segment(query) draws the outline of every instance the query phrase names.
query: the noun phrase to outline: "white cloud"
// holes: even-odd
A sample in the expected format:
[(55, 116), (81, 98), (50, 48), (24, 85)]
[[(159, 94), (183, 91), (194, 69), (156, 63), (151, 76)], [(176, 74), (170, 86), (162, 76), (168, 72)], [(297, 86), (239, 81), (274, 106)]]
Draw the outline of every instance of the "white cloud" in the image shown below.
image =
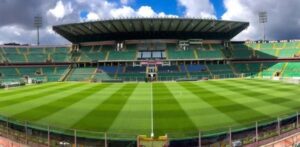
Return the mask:
[(224, 0), (224, 3), (226, 11), (223, 15), (221, 19), (230, 20), (245, 21), (250, 22), (250, 26), (240, 34), (233, 39), (236, 40), (246, 40), (248, 39), (253, 40), (257, 40), (262, 39), (262, 35), (263, 29), (262, 25), (259, 24), (258, 17), (258, 13), (261, 11), (266, 11), (268, 14), (268, 22), (266, 25), (266, 33), (267, 39), (273, 40), (282, 39), (295, 39), (300, 37), (300, 29), (299, 31), (300, 24), (298, 23), (296, 18), (300, 18), (300, 13), (297, 13), (300, 2), (299, 0), (278, 1), (266, 0), (261, 0), (257, 1), (249, 0)]
[(65, 6), (64, 4), (61, 0), (57, 2), (55, 7), (51, 9), (46, 13), (49, 15), (50, 15), (54, 16), (57, 20), (61, 19), (67, 15), (71, 14), (73, 11), (72, 5), (69, 1)]
[(156, 16), (156, 14), (153, 9), (149, 6), (141, 6), (137, 11), (137, 15), (141, 17), (151, 17)]
[[(0, 34), (6, 34), (4, 35), (0, 35), (0, 43), (8, 43), (12, 42), (24, 44), (36, 44), (36, 30), (29, 30), (22, 27), (18, 25), (7, 25), (9, 26), (4, 26), (0, 27)], [(51, 26), (48, 26), (43, 29), (40, 30), (40, 39), (42, 44), (49, 44), (58, 45), (67, 44), (68, 42), (64, 39), (60, 37), (53, 31)]]
[(212, 3), (208, 0), (178, 0), (179, 5), (184, 7), (185, 9), (184, 15), (187, 17), (199, 17), (208, 18), (212, 18), (216, 19), (216, 17), (214, 7)]
[(120, 18), (124, 17), (122, 18), (127, 17), (131, 17), (136, 15), (134, 9), (131, 9), (133, 8), (126, 6), (124, 6), (120, 8), (111, 9), (110, 12), (111, 17), (116, 18)]
[(87, 15), (86, 21), (87, 20), (88, 21), (92, 21), (99, 20), (99, 16), (97, 14), (93, 12), (89, 12)]

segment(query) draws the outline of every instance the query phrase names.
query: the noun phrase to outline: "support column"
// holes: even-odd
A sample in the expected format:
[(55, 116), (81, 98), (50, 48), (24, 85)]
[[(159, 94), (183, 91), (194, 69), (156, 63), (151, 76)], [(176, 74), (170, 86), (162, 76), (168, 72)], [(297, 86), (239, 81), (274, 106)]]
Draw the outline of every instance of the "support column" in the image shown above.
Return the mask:
[(47, 131), (48, 135), (47, 134), (48, 137), (48, 147), (50, 147), (50, 127), (48, 125), (48, 131), (47, 129), (48, 133)]
[(232, 132), (230, 127), (229, 130), (229, 145), (232, 146)]
[(9, 138), (9, 123), (7, 118), (6, 123), (6, 128), (7, 138)]
[(27, 122), (25, 122), (25, 144), (28, 144), (28, 138), (27, 133), (28, 135), (27, 126)]
[(258, 142), (259, 138), (258, 133), (258, 122), (256, 122), (256, 133), (255, 131), (256, 135), (255, 139), (257, 139), (254, 141)]
[(75, 147), (77, 147), (77, 132), (75, 128), (74, 133), (74, 143)]
[(297, 112), (296, 115), (296, 129), (300, 128), (299, 127), (299, 112)]
[(107, 133), (105, 131), (105, 147), (108, 147), (107, 137)]
[(198, 146), (201, 147), (202, 145), (201, 135), (201, 131), (199, 131), (198, 140)]
[(278, 135), (282, 134), (281, 133), (280, 120), (280, 118), (278, 116), (277, 123), (277, 127)]

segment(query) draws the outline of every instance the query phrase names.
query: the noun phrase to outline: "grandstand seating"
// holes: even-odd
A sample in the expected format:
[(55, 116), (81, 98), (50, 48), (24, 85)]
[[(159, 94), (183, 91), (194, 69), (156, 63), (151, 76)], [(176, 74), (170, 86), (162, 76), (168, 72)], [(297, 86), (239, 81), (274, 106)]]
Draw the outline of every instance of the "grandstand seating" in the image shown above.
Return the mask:
[(20, 77), (19, 76), (19, 75), (16, 70), (16, 68), (12, 67), (1, 67), (0, 70), (1, 68), (0, 73), (1, 73), (0, 80), (0, 81), (5, 82), (11, 82), (18, 81)]
[(48, 58), (47, 54), (41, 53), (31, 53), (27, 55), (28, 62), (33, 63), (41, 63), (46, 62), (46, 61)]
[(253, 48), (249, 47), (245, 44), (232, 44), (232, 58), (241, 59), (248, 59), (252, 57), (253, 55)]
[(194, 50), (193, 49), (183, 50), (178, 50), (168, 49), (168, 59), (195, 59), (194, 52)]
[[(176, 60), (183, 60), (181, 59), (194, 60), (200, 59), (202, 60), (231, 58), (232, 59), (266, 59), (289, 58), (299, 57), (300, 49), (300, 42), (285, 42), (263, 43), (238, 43), (234, 42), (229, 45), (229, 48), (225, 50), (222, 44), (214, 44), (192, 45), (186, 50), (179, 50), (175, 44), (170, 44), (147, 46), (143, 46), (131, 44), (125, 46), (125, 50), (119, 51), (115, 51), (112, 45), (85, 46), (81, 47), (78, 52), (71, 52), (70, 48), (66, 47), (32, 47), (28, 46), (12, 47), (0, 47), (0, 63), (4, 64), (15, 63), (57, 63), (61, 63), (74, 61), (78, 62), (109, 61), (126, 61), (135, 60), (138, 54), (138, 50), (156, 49), (156, 47), (164, 51), (167, 59)], [(265, 62), (258, 62), (237, 63), (227, 64), (191, 64), (186, 62), (170, 66), (158, 66), (158, 77), (167, 80), (168, 77), (172, 80), (177, 78), (201, 78), (208, 77), (213, 78), (217, 75), (236, 75), (241, 73), (255, 75), (261, 77), (272, 77), (279, 74), (282, 77), (286, 77), (299, 76), (297, 72), (298, 63), (291, 62), (287, 63)], [(98, 71), (96, 67), (80, 68), (74, 68), (70, 70), (70, 74), (66, 76), (66, 80), (85, 81), (94, 79), (98, 81), (113, 79), (134, 80), (144, 80), (146, 70), (145, 66), (138, 67), (128, 66), (100, 66)], [(19, 67), (5, 68), (1, 68), (2, 80), (12, 78), (19, 79), (27, 75), (34, 78), (45, 78), (49, 81), (57, 81), (61, 79), (63, 74), (67, 74), (67, 64), (66, 66), (46, 67), (30, 67), (25, 68)], [(10, 73), (5, 71), (13, 72)]]
[(13, 63), (25, 63), (25, 61), (26, 63), (25, 56), (24, 54), (12, 53), (6, 53), (5, 55), (8, 61), (8, 62)]
[(136, 58), (136, 51), (128, 50), (126, 51), (109, 51), (109, 56), (108, 60), (135, 60)]
[(87, 81), (91, 80), (91, 78), (96, 69), (95, 68), (91, 68), (87, 67), (85, 68), (73, 68), (73, 71), (71, 71), (70, 75), (67, 79), (67, 81)]
[(45, 49), (43, 48), (28, 48), (28, 52), (29, 54), (33, 54), (37, 53), (40, 54), (44, 54), (45, 53)]
[(47, 81), (59, 81), (59, 79), (60, 79), (67, 68), (66, 66), (58, 66), (56, 67), (43, 67), (42, 70), (42, 74), (47, 76)]
[(205, 69), (207, 68), (203, 65), (199, 64), (196, 64), (192, 65), (186, 65), (187, 71), (190, 72), (199, 72), (207, 70)]
[(266, 63), (262, 63), (262, 74), (263, 78), (264, 76), (268, 77), (268, 76), (270, 77), (274, 76), (275, 72), (281, 72), (283, 65), (283, 63), (279, 63), (270, 62)]
[(66, 53), (54, 53), (50, 54), (50, 56), (52, 60), (52, 62), (66, 62), (73, 61), (71, 59), (71, 55)]
[(255, 50), (255, 54), (256, 58), (269, 59), (273, 59), (277, 58), (276, 54), (276, 50), (278, 49), (263, 48), (265, 49)]
[(224, 57), (221, 50), (217, 49), (218, 50), (198, 50), (198, 57), (201, 59), (220, 59), (224, 58)]
[(126, 73), (145, 73), (146, 71), (146, 66), (127, 66), (126, 69)]
[(96, 61), (105, 60), (105, 54), (101, 53), (103, 52), (98, 52), (86, 53), (82, 52), (80, 56), (78, 61), (81, 62), (87, 62)]
[(238, 73), (251, 73), (251, 70), (249, 68), (249, 64), (245, 63), (235, 63), (237, 64), (233, 64), (233, 65), (235, 69)]
[(211, 73), (214, 75), (230, 76), (233, 76), (234, 74), (231, 68), (228, 64), (210, 64), (212, 65), (207, 65)]
[(158, 72), (161, 73), (168, 73), (175, 72), (179, 72), (179, 70), (178, 66), (158, 66)]
[(283, 71), (282, 76), (283, 77), (300, 77), (300, 62), (291, 62), (287, 63), (287, 67), (286, 65), (285, 71)]
[(296, 48), (291, 48), (289, 49), (284, 49), (280, 50), (279, 55), (280, 58), (291, 58), (298, 54), (300, 50)]

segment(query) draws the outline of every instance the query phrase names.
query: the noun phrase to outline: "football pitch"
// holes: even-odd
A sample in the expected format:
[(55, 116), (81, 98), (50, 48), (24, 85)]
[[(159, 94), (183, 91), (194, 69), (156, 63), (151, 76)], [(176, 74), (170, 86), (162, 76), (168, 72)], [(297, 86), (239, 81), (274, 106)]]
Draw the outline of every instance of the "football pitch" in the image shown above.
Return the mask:
[(140, 83), (91, 83), (71, 82), (59, 83), (55, 82), (9, 89), (7, 90), (0, 90), (0, 115), (11, 118), (37, 124), (54, 126), (59, 128), (74, 129), (101, 132), (106, 132), (117, 138), (118, 136), (125, 136), (135, 138), (136, 135), (149, 135), (153, 132), (156, 137), (167, 133), (170, 137), (179, 138), (191, 137), (197, 135), (198, 131), (208, 131), (223, 128), (253, 124), (254, 125), (255, 121), (276, 119), (279, 115), (290, 113), (296, 113), (300, 108), (300, 93), (299, 86), (275, 81), (256, 79), (229, 79), (227, 80), (216, 80), (200, 82), (174, 82)]

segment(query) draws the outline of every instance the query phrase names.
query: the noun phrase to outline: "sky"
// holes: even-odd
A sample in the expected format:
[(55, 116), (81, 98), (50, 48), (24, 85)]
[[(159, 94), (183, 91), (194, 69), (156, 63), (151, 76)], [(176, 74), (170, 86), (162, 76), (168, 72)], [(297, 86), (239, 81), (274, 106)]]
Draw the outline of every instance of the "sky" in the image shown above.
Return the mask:
[(0, 44), (5, 43), (14, 42), (24, 44), (36, 44), (36, 31), (33, 25), (34, 16), (43, 16), (43, 26), (41, 29), (41, 44), (48, 45), (56, 45), (71, 44), (67, 40), (55, 33), (52, 29), (53, 25), (78, 22), (92, 21), (104, 19), (117, 18), (142, 17), (186, 17), (209, 18), (224, 20), (245, 21), (250, 22), (250, 26), (233, 39), (237, 41), (254, 40), (258, 40), (262, 39), (263, 26), (258, 21), (258, 12), (265, 11), (268, 15), (268, 21), (266, 24), (266, 36), (268, 40), (300, 39), (300, 15), (299, 10), (300, 4), (300, 0), (0, 0)]

